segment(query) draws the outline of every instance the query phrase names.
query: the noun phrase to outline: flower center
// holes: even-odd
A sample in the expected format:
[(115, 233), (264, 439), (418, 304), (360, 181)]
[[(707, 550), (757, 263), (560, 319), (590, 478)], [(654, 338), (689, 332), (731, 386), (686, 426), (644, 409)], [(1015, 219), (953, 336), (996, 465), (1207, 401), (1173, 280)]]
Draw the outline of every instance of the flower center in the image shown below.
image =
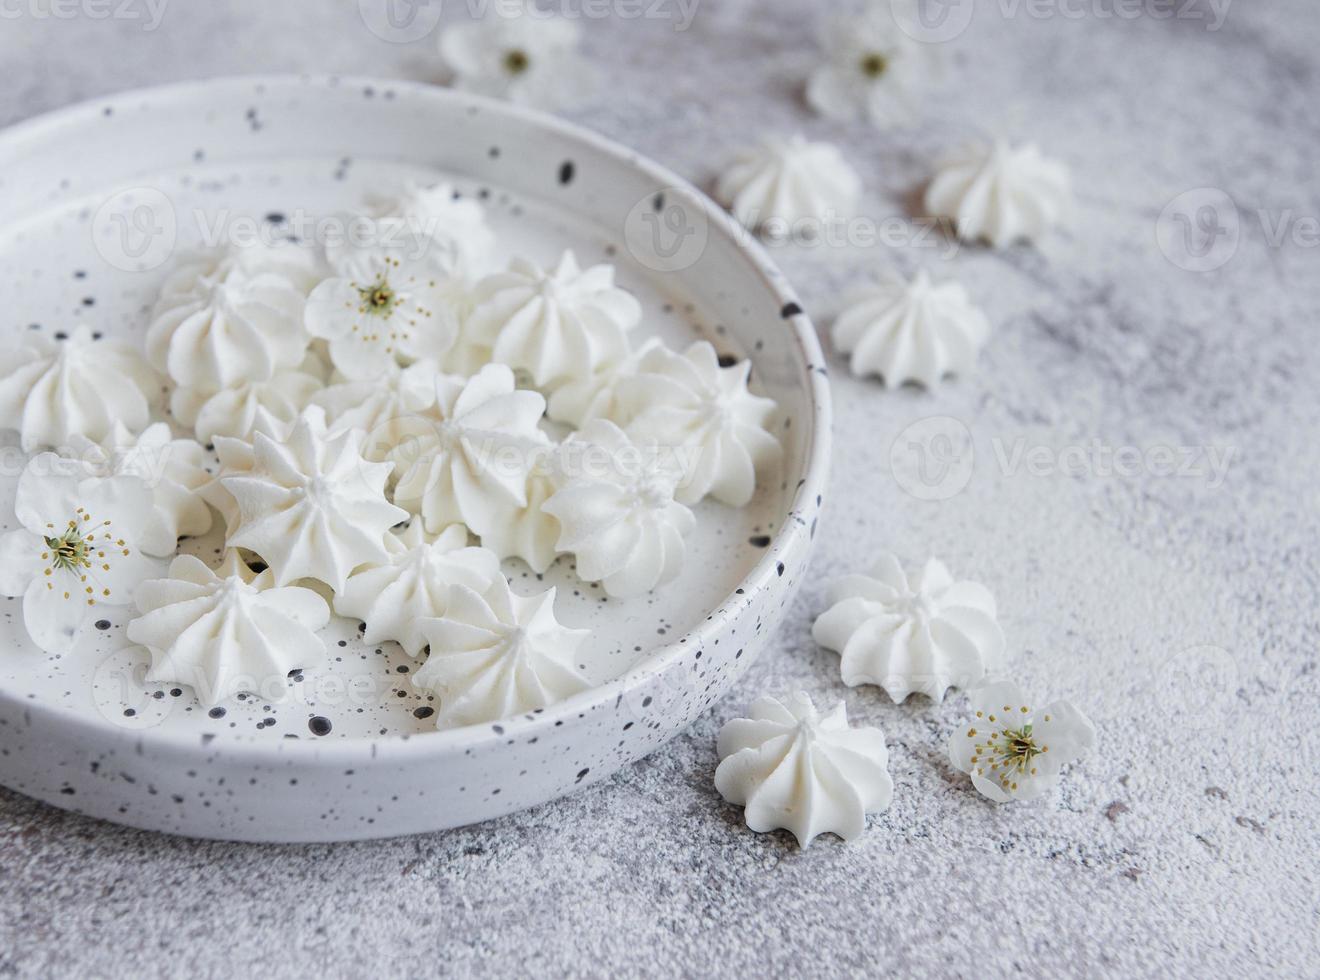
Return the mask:
[(513, 48), (506, 51), (503, 60), (503, 66), (508, 73), (515, 76), (523, 74), (530, 67), (530, 60), (528, 54), (522, 49)]
[[(966, 736), (971, 739), (983, 739), (974, 743), (971, 761), (976, 768), (976, 773), (998, 783), (1005, 792), (1017, 791), (1019, 778), (1037, 775), (1038, 770), (1034, 763), (1037, 757), (1049, 751), (1049, 745), (1040, 742), (1033, 733), (1033, 723), (1028, 720), (1014, 728), (1007, 723), (1012, 707), (1005, 705), (1003, 718), (993, 713), (986, 720), (996, 727), (987, 732), (981, 732), (974, 726), (968, 729)], [(1020, 706), (1017, 713), (1026, 718), (1030, 718), (1029, 706)], [(977, 711), (977, 719), (981, 719), (984, 713)]]
[(884, 75), (888, 68), (889, 62), (885, 55), (878, 52), (868, 52), (860, 59), (859, 67), (863, 75), (869, 79), (875, 80)]
[(357, 287), (361, 298), (361, 312), (380, 317), (389, 317), (393, 312), (398, 302), (398, 295), (391, 286), (387, 276), (383, 275), (370, 285), (365, 287)]
[[(40, 558), (46, 565), (44, 572), (48, 591), (56, 591), (55, 573), (77, 576), (78, 582), (76, 587), (63, 592), (63, 598), (71, 600), (74, 591), (79, 591), (88, 605), (94, 605), (98, 597), (94, 582), (99, 572), (109, 572), (116, 553), (128, 556), (129, 550), (123, 538), (116, 538), (110, 530), (111, 520), (96, 522), (83, 507), (78, 507), (65, 528), (61, 530), (48, 523)], [(101, 588), (99, 598), (108, 599), (111, 595), (110, 588)]]

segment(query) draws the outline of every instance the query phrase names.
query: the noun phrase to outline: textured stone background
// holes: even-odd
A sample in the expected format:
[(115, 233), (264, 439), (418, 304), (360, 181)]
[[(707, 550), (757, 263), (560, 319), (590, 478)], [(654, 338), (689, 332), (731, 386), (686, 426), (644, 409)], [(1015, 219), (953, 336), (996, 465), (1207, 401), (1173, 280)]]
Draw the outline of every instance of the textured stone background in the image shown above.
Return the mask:
[[(704, 3), (687, 32), (665, 22), (612, 19), (584, 23), (590, 55), (610, 76), (609, 94), (572, 115), (703, 182), (736, 144), (778, 129), (838, 140), (868, 181), (867, 216), (899, 216), (940, 151), (971, 135), (999, 132), (1034, 141), (1071, 164), (1079, 196), (1075, 221), (1040, 250), (942, 252), (943, 244), (777, 250), (817, 320), (827, 324), (841, 288), (885, 264), (961, 278), (999, 326), (976, 375), (928, 393), (853, 381), (835, 360), (839, 453), (815, 571), (773, 648), (718, 709), (656, 755), (577, 797), (460, 833), (337, 847), (255, 847), (191, 842), (117, 829), (0, 793), (0, 976), (360, 973), (854, 973), (864, 969), (915, 975), (1316, 975), (1317, 949), (1317, 592), (1320, 587), (1319, 249), (1314, 247), (1320, 131), (1320, 13), (1312, 0), (1233, 3), (1216, 32), (1209, 0), (1176, 0), (1187, 17), (1160, 19), (1168, 4), (1153, 0), (1133, 20), (1112, 16), (1112, 0), (1067, 0), (1059, 7), (979, 0), (974, 24), (947, 48), (948, 80), (919, 103), (919, 125), (891, 135), (821, 122), (801, 105), (801, 81), (813, 61), (813, 3)], [(916, 560), (933, 553), (998, 594), (1018, 676), (1032, 693), (1073, 698), (1098, 723), (1100, 747), (1040, 804), (1001, 808), (982, 802), (943, 754), (962, 699), (895, 706), (878, 690), (842, 688), (834, 655), (814, 649), (807, 634), (828, 577), (866, 565), (882, 547)], [(125, 88), (195, 76), (304, 70), (434, 79), (433, 43), (386, 44), (365, 31), (355, 3), (173, 0), (155, 33), (131, 21), (42, 18), (46, 2), (4, 5), (0, 123)], [(822, 838), (804, 854), (784, 835), (753, 836), (711, 787), (716, 729), (754, 696), (798, 689), (846, 702), (854, 719), (882, 726), (891, 744), (895, 804), (852, 846)], [(1190, 274), (1163, 258), (1154, 235), (1160, 211), (1181, 192), (1207, 185), (1228, 191), (1240, 211), (1238, 251), (1215, 273)], [(905, 426), (935, 415), (958, 418), (974, 433), (975, 469), (964, 492), (934, 503), (905, 494), (890, 469), (890, 448)], [(1015, 447), (1176, 447), (1232, 453), (1226, 480), (1155, 473), (1048, 476), (1012, 466)]]

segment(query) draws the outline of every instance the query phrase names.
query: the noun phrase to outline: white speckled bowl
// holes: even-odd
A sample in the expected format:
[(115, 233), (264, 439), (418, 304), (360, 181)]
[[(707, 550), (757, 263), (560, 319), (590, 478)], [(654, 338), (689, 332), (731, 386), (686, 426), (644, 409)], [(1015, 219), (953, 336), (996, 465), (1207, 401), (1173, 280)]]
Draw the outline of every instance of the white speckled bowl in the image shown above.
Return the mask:
[[(341, 682), (368, 677), (372, 691), (360, 701), (327, 695), (326, 685), (290, 705), (243, 698), (219, 714), (202, 711), (186, 692), (127, 682), (146, 657), (122, 635), (128, 611), (109, 616), (63, 659), (37, 651), (22, 633), (18, 600), (0, 600), (0, 784), (56, 805), (125, 824), (194, 836), (262, 841), (328, 841), (399, 835), (472, 823), (545, 801), (593, 782), (662, 745), (720, 697), (766, 641), (803, 575), (829, 466), (829, 400), (822, 358), (812, 326), (763, 251), (690, 184), (622, 147), (544, 115), (427, 86), (395, 82), (274, 78), (222, 80), (120, 95), (34, 120), (0, 135), (0, 275), (13, 299), (3, 342), (26, 329), (58, 330), (78, 317), (113, 335), (139, 338), (169, 257), (218, 215), (276, 227), (354, 204), (365, 188), (393, 178), (444, 176), (485, 201), (502, 240), (544, 262), (569, 243), (583, 260), (616, 262), (621, 282), (643, 299), (649, 327), (674, 342), (704, 333), (729, 357), (750, 356), (758, 384), (783, 407), (784, 473), (743, 512), (704, 503), (684, 579), (643, 600), (605, 603), (562, 562), (544, 578), (560, 588), (561, 619), (594, 629), (589, 670), (600, 684), (566, 702), (496, 724), (436, 732), (427, 699), (405, 683), (413, 663), (393, 648), (362, 649), (355, 624), (337, 619), (325, 633), (334, 660), (317, 675)], [(12, 527), (13, 465), (0, 482), (0, 513)], [(517, 589), (544, 588), (516, 561), (505, 566)], [(188, 547), (209, 558), (219, 542), (201, 538)], [(12, 438), (0, 446), (5, 461), (16, 459)]]

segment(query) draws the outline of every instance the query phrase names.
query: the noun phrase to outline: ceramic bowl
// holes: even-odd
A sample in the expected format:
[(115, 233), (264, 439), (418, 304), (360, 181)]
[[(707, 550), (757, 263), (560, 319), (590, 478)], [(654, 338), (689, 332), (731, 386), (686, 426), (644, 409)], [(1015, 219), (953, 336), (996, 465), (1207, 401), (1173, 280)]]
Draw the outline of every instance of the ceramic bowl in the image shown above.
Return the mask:
[[(755, 380), (780, 403), (784, 467), (744, 511), (703, 504), (683, 579), (650, 597), (618, 604), (577, 580), (563, 561), (541, 580), (515, 562), (505, 568), (519, 590), (559, 587), (562, 620), (593, 629), (587, 668), (597, 685), (563, 703), (494, 723), (437, 732), (429, 699), (406, 683), (414, 663), (392, 647), (364, 648), (354, 623), (338, 621), (324, 634), (333, 657), (316, 692), (275, 706), (248, 697), (208, 712), (185, 690), (142, 682), (145, 654), (123, 636), (130, 610), (106, 617), (70, 655), (55, 658), (35, 649), (22, 633), (19, 600), (1, 600), (0, 784), (61, 807), (133, 826), (199, 837), (264, 841), (330, 841), (409, 834), (473, 823), (549, 800), (589, 785), (656, 749), (719, 699), (768, 641), (804, 574), (829, 466), (829, 402), (823, 360), (811, 323), (762, 249), (691, 184), (621, 146), (551, 117), (430, 86), (355, 79), (264, 78), (209, 81), (119, 95), (24, 123), (0, 135), (0, 271), (14, 300), (6, 344), (26, 329), (58, 331), (78, 319), (128, 338), (142, 335), (155, 291), (176, 253), (218, 233), (319, 234), (315, 218), (349, 207), (381, 181), (444, 179), (484, 202), (504, 244), (548, 262), (568, 243), (583, 261), (610, 261), (646, 307), (648, 327), (672, 342), (704, 335), (728, 358), (750, 357)], [(7, 466), (0, 507), (9, 528), (15, 466)], [(355, 700), (341, 689), (364, 676), (372, 689)], [(186, 547), (209, 559), (220, 542), (199, 539)], [(17, 451), (13, 440), (0, 447), (11, 464)]]

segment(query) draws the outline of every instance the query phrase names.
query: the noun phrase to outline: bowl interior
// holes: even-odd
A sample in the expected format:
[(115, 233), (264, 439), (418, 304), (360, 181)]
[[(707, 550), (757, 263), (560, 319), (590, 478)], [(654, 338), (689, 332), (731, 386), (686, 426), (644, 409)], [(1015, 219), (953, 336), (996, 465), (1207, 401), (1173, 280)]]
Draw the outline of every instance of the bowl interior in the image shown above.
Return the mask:
[[(648, 597), (620, 602), (578, 579), (566, 557), (541, 577), (516, 560), (504, 567), (518, 592), (557, 587), (560, 619), (594, 631), (581, 660), (592, 679), (603, 685), (656, 661), (677, 638), (699, 630), (715, 609), (775, 559), (776, 538), (802, 494), (814, 494), (822, 464), (815, 434), (824, 397), (813, 336), (771, 268), (702, 196), (680, 181), (611, 144), (539, 115), (426, 87), (340, 81), (240, 80), (166, 89), (76, 109), (21, 126), (0, 137), (0, 271), (13, 297), (5, 341), (16, 342), (24, 331), (64, 332), (80, 321), (115, 338), (139, 342), (173, 255), (201, 245), (289, 237), (312, 241), (337, 233), (337, 214), (361, 206), (367, 195), (405, 183), (445, 181), (484, 204), (499, 241), (496, 262), (521, 254), (548, 266), (570, 247), (582, 263), (611, 262), (621, 284), (641, 298), (646, 313), (636, 336), (654, 333), (676, 347), (703, 336), (730, 359), (752, 358), (755, 382), (782, 407), (777, 431), (785, 448), (783, 470), (766, 480), (747, 509), (703, 502), (682, 578)], [(17, 600), (1, 599), (0, 642), (10, 652), (0, 663), (0, 694), (159, 736), (199, 732), (240, 740), (371, 738), (434, 731), (433, 698), (412, 689), (407, 676), (418, 665), (393, 644), (363, 645), (356, 622), (335, 618), (325, 632), (331, 663), (305, 671), (283, 703), (245, 696), (207, 712), (186, 689), (142, 682), (148, 655), (124, 638), (128, 610), (112, 610), (63, 658), (41, 653), (25, 638)], [(0, 474), (0, 521), (12, 527), (12, 494), (24, 457), (8, 436), (0, 447), (8, 464)], [(186, 542), (185, 550), (213, 560), (222, 546), (214, 533)]]

